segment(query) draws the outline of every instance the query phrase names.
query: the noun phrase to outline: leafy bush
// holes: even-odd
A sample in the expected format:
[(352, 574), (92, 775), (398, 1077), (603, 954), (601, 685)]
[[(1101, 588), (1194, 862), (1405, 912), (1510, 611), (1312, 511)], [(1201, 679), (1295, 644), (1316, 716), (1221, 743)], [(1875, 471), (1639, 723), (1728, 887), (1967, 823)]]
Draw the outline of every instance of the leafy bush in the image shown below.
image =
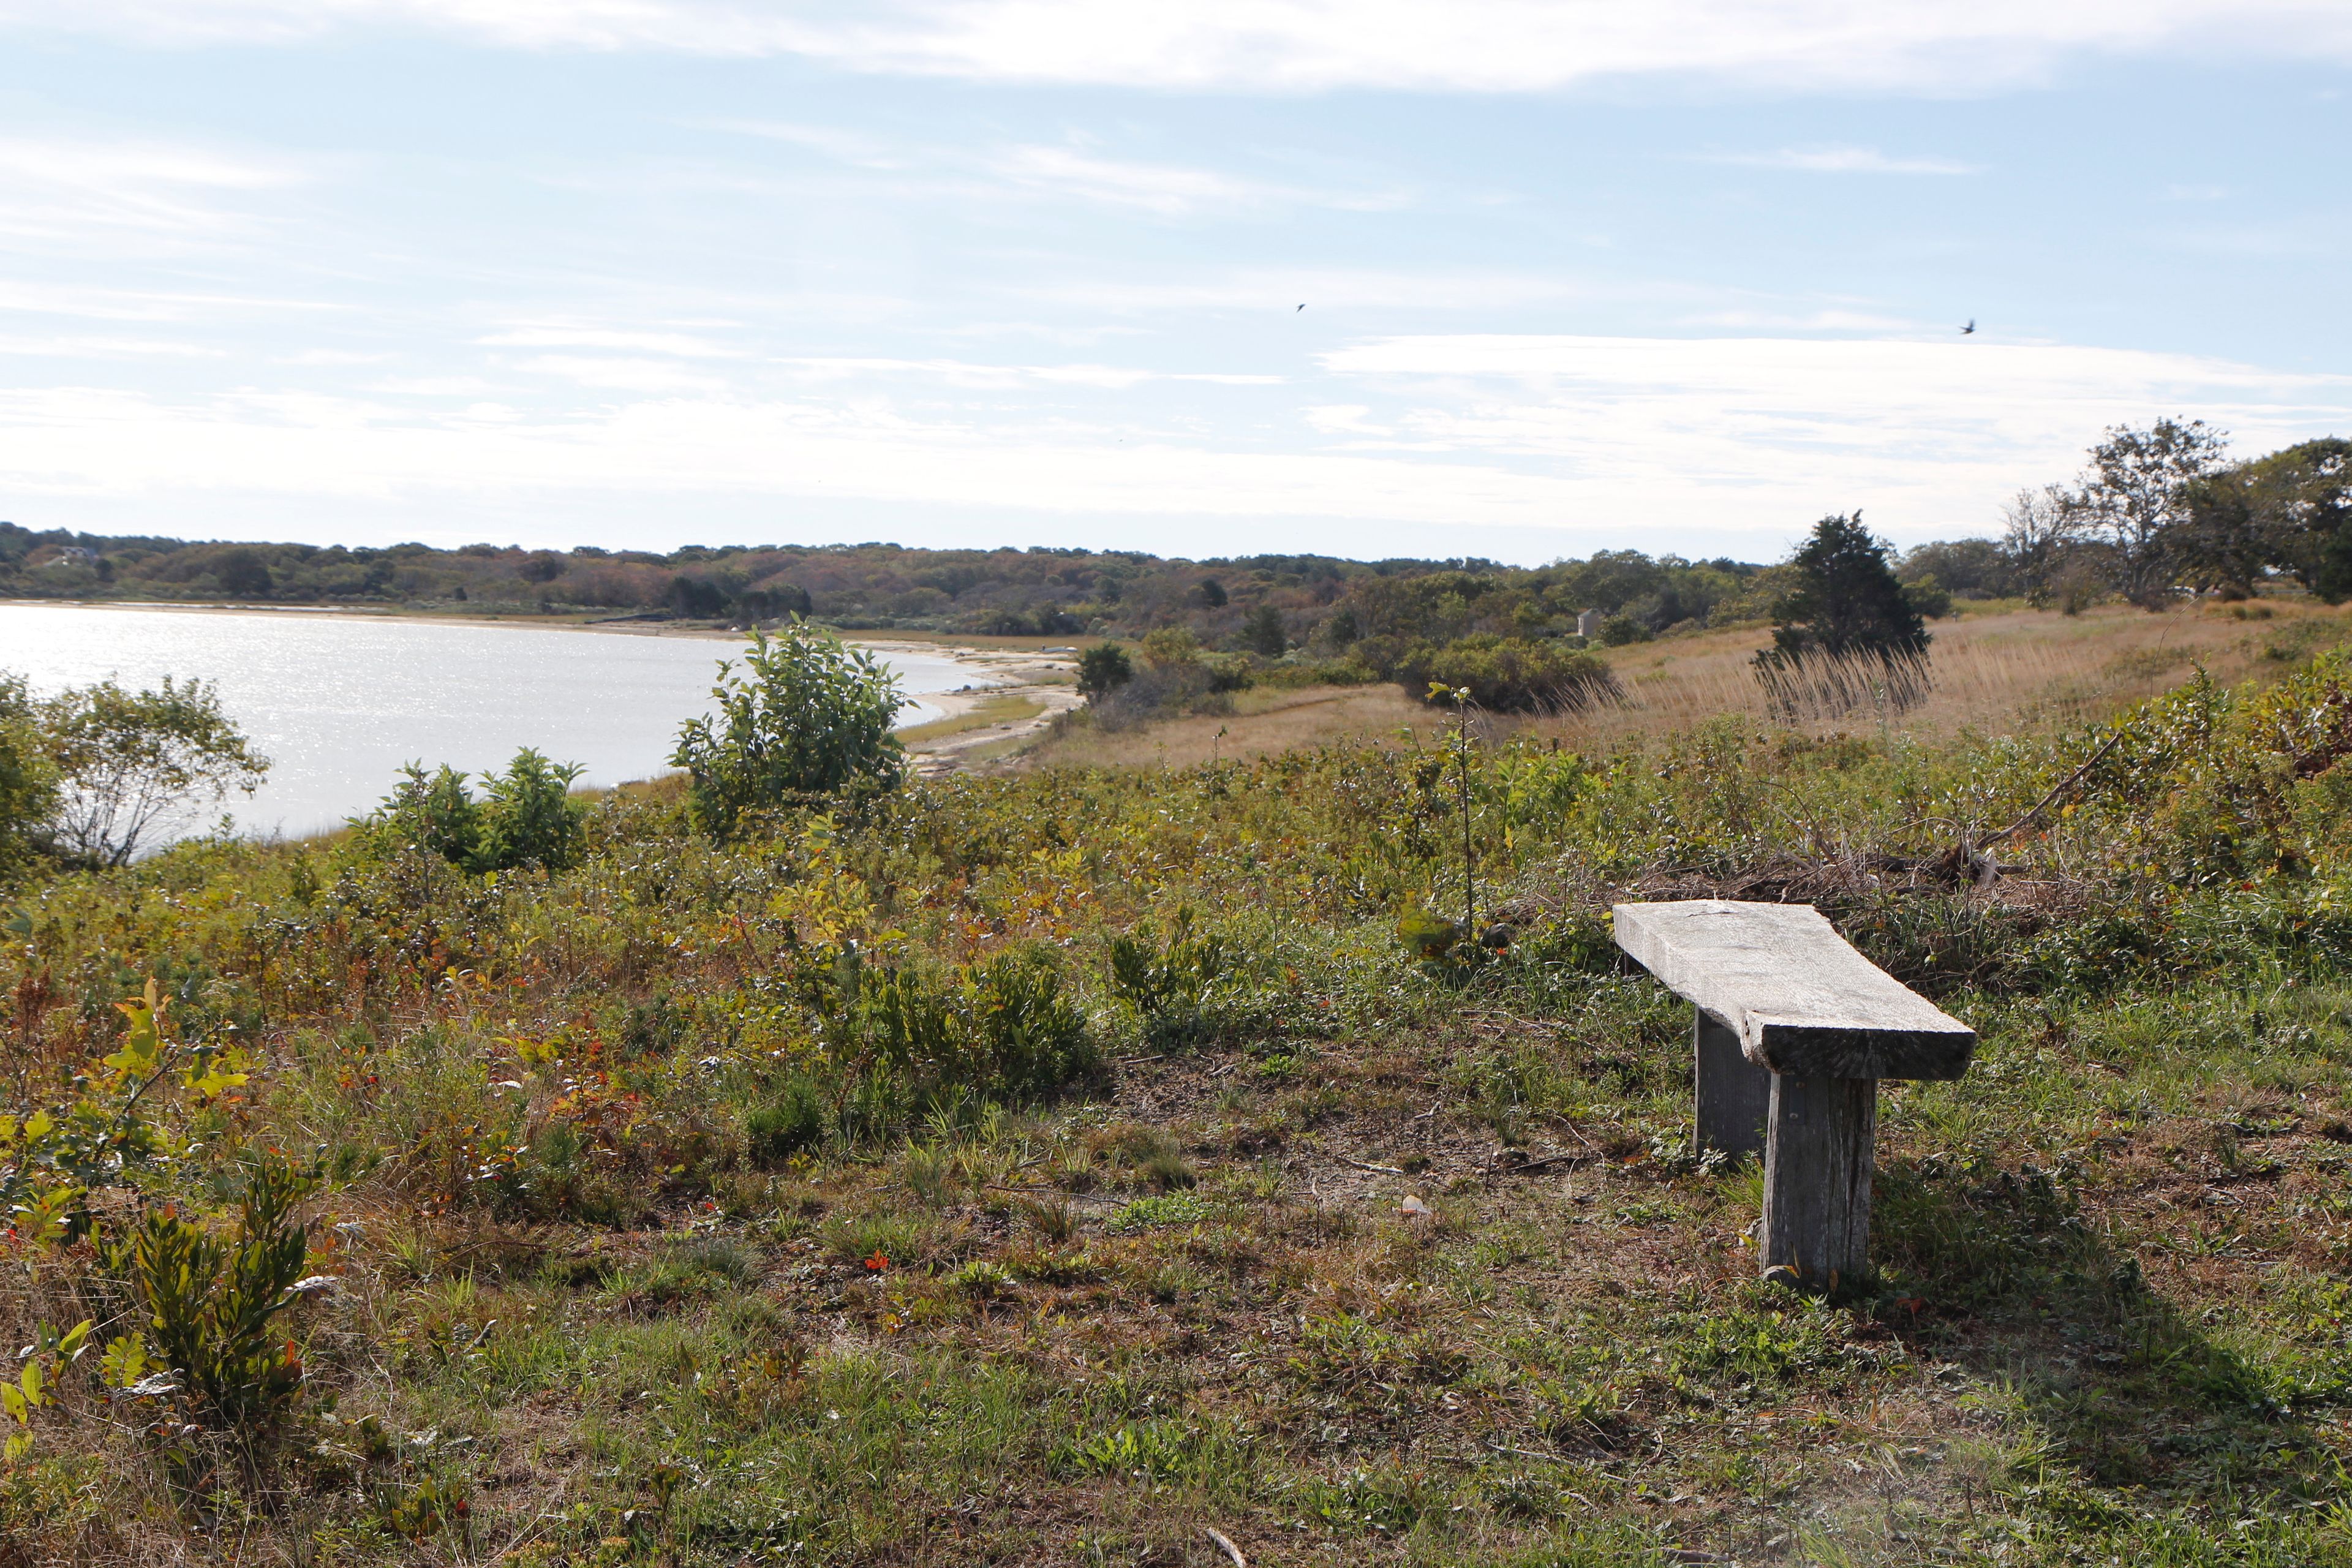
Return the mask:
[(1523, 712), (1575, 711), (1596, 702), (1615, 702), (1622, 695), (1612, 673), (1600, 656), (1550, 643), (1478, 633), (1440, 647), (1424, 643), (1407, 650), (1396, 666), (1395, 678), (1408, 691), (1426, 701), (1431, 685), (1469, 690), (1473, 703), (1493, 711)]
[(829, 1110), (818, 1087), (806, 1077), (795, 1074), (769, 1101), (754, 1109), (746, 1119), (748, 1152), (755, 1164), (770, 1168), (783, 1165), (795, 1155), (814, 1151), (824, 1143), (830, 1125)]
[(305, 1228), (289, 1216), (310, 1188), (311, 1179), (275, 1158), (263, 1158), (247, 1166), (236, 1235), (225, 1238), (164, 1207), (150, 1209), (110, 1250), (111, 1265), (131, 1281), (163, 1361), (178, 1377), (195, 1414), (223, 1426), (251, 1430), (270, 1426), (284, 1416), (301, 1393), (302, 1365), (295, 1347), (277, 1330), (276, 1320), (301, 1299), (308, 1246)]
[(1654, 640), (1654, 632), (1641, 620), (1631, 615), (1621, 613), (1604, 617), (1598, 630), (1598, 639), (1604, 647), (1614, 647)]
[(0, 884), (14, 883), (31, 868), (52, 833), (51, 826), (60, 797), (57, 769), (40, 729), (39, 712), (24, 677), (0, 672)]
[(1089, 710), (1105, 728), (1122, 729), (1160, 716), (1232, 712), (1231, 692), (1247, 689), (1254, 681), (1248, 656), (1206, 653), (1188, 627), (1156, 629), (1144, 639), (1144, 668), (1090, 700)]
[(772, 637), (755, 631), (737, 678), (732, 661), (720, 661), (719, 683), (712, 689), (719, 709), (718, 719), (696, 718), (684, 724), (672, 762), (690, 773), (693, 818), (704, 831), (722, 840), (735, 836), (748, 815), (811, 796), (839, 795), (858, 788), (895, 788), (905, 775), (904, 752), (891, 731), (901, 702), (896, 679), (874, 655), (797, 621)]
[(160, 689), (128, 692), (111, 680), (60, 692), (37, 705), (38, 724), (58, 785), (53, 815), (43, 829), (52, 853), (73, 864), (117, 868), (129, 863), (157, 822), (194, 801), (216, 804), (234, 791), (249, 795), (259, 787), (270, 765), (222, 710), (215, 689), (202, 680), (177, 682), (166, 675)]
[(851, 952), (824, 963), (810, 975), (835, 1067), (855, 1085), (896, 1082), (906, 1094), (901, 1113), (924, 1097), (967, 1089), (991, 1096), (1030, 1098), (1046, 1095), (1094, 1071), (1100, 1063), (1083, 1013), (1063, 989), (1060, 973), (1049, 950), (1023, 944), (943, 973), (915, 964), (867, 964)]
[(1195, 932), (1192, 910), (1185, 904), (1170, 922), (1166, 948), (1150, 942), (1150, 931), (1112, 938), (1110, 944), (1110, 984), (1147, 1024), (1183, 1013), (1197, 1013), (1230, 966), (1224, 941)]
[(503, 775), (485, 775), (486, 796), (481, 806), (476, 864), (483, 870), (532, 867), (559, 870), (575, 859), (583, 839), (586, 805), (571, 795), (571, 787), (583, 770), (578, 764), (555, 764), (530, 747), (519, 752)]
[(520, 750), (503, 774), (484, 774), (485, 795), (478, 800), (470, 792), (463, 774), (445, 764), (429, 775), (416, 762), (403, 767), (403, 782), (371, 817), (354, 821), (363, 838), (383, 852), (413, 847), (436, 855), (470, 871), (484, 872), (530, 867), (559, 871), (574, 862), (584, 842), (587, 805), (571, 795), (570, 786), (583, 770), (577, 764), (555, 764), (531, 748)]
[(1090, 703), (1107, 696), (1131, 681), (1136, 674), (1132, 663), (1126, 652), (1116, 644), (1103, 643), (1084, 650), (1079, 662), (1077, 689)]

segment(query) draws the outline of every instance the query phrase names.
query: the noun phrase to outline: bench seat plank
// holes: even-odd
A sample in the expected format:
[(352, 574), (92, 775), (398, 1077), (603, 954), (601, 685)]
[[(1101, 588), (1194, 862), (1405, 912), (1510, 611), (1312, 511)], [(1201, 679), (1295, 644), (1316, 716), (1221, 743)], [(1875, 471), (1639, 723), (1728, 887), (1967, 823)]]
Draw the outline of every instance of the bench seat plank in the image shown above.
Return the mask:
[(1613, 910), (1616, 942), (1663, 983), (1729, 1027), (1748, 1059), (1773, 1072), (1808, 1079), (1956, 1079), (1965, 1075), (1977, 1042), (1976, 1033), (1885, 973), (1839, 936), (1827, 920), (1811, 906), (1696, 900), (1672, 902), (1618, 904)]

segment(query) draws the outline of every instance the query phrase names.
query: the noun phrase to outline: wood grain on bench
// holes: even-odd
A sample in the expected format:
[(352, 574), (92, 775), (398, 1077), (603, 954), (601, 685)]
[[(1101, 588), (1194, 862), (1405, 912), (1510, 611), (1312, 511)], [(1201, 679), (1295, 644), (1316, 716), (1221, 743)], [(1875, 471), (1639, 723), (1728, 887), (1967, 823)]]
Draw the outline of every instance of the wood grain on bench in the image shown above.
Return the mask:
[(1888, 975), (1843, 940), (1812, 907), (1700, 900), (1615, 906), (1615, 941), (1663, 983), (1695, 1004), (1696, 1124), (1701, 1145), (1735, 1156), (1763, 1152), (1766, 1197), (1759, 1237), (1762, 1273), (1831, 1290), (1865, 1275), (1878, 1079), (1955, 1079), (1967, 1072), (1977, 1034)]

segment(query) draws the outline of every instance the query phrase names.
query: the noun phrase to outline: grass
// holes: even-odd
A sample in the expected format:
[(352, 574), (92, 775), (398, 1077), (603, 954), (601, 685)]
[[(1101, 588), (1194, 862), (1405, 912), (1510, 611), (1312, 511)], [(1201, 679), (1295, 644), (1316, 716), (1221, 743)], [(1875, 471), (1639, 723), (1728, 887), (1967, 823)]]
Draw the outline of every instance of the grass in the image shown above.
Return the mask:
[[(1583, 755), (1501, 744), (1477, 763), (1480, 898), (1519, 932), (1495, 963), (1417, 962), (1392, 935), (1397, 910), (1457, 886), (1451, 784), (1413, 746), (1231, 749), (1239, 725), (1297, 710), (1237, 712), (1213, 762), (950, 778), (720, 847), (686, 829), (673, 787), (600, 802), (580, 867), (488, 880), (362, 845), (190, 844), (127, 870), (24, 889), (11, 915), (0, 1077), (10, 1108), (68, 1103), (79, 1065), (119, 1042), (118, 998), (156, 975), (177, 1038), (244, 1041), (253, 1078), (208, 1105), (160, 1088), (151, 1108), (176, 1151), (97, 1195), (101, 1228), (144, 1199), (225, 1223), (239, 1157), (271, 1146), (320, 1161), (307, 1266), (340, 1282), (289, 1311), (306, 1392), (276, 1430), (223, 1435), (166, 1395), (117, 1400), (75, 1363), (0, 1476), (0, 1563), (1215, 1564), (1217, 1531), (1255, 1563), (1288, 1564), (2082, 1563), (2292, 1565), (2351, 1562), (2352, 795), (2303, 728), (2291, 768), (2263, 749), (2270, 717), (2335, 713), (2324, 666), (2268, 699), (2185, 690), (2131, 716), (2130, 744), (1981, 891), (1922, 870), (1960, 821), (2009, 821), (2081, 758), (2081, 736), (1808, 735), (1716, 717)], [(1882, 1089), (1873, 1282), (1832, 1302), (1756, 1281), (1757, 1171), (1696, 1160), (1689, 1144), (1689, 1009), (1611, 954), (1604, 911), (1614, 897), (1713, 892), (1816, 900), (1869, 954), (1982, 1032), (1966, 1079)], [(122, 1275), (85, 1242), (48, 1251), (9, 1239), (0, 1328), (19, 1347), (85, 1315), (129, 1333)], [(2045, 662), (1966, 696), (1961, 626), (1948, 628), (1955, 701), (2033, 700), (2138, 652), (2136, 623), (1986, 618)], [(1055, 1012), (1033, 992), (980, 982), (1012, 954), (1055, 976), (1091, 1048), (1047, 1091), (1011, 1096), (969, 1068), (976, 1039), (1034, 1040)], [(1189, 979), (1152, 1016), (1111, 982), (1110, 941), (1122, 935)], [(2267, 623), (2175, 622), (2213, 664), (2284, 616)], [(828, 987), (888, 970), (861, 1014)], [(887, 1054), (873, 1044), (875, 998), (896, 999)]]
[(962, 712), (898, 731), (899, 740), (912, 748), (993, 727), (1021, 723), (1044, 712), (1044, 703), (1024, 696), (1010, 694), (982, 698)]
[(1337, 742), (1392, 742), (1401, 728), (1433, 724), (1433, 711), (1391, 685), (1244, 691), (1236, 695), (1234, 714), (1175, 719), (1121, 732), (1076, 727), (1048, 740), (1038, 751), (1039, 761), (1055, 765), (1077, 766), (1182, 768), (1216, 761), (1250, 758)]
[[(2227, 684), (2294, 662), (2352, 632), (2352, 611), (2284, 599), (2153, 614), (2119, 605), (2095, 607), (2073, 617), (2008, 606), (1987, 613), (1965, 606), (1959, 618), (1936, 623), (1931, 651), (1935, 690), (1926, 703), (1885, 721), (1891, 733), (1932, 738), (1969, 727), (1985, 731), (2047, 729), (2089, 722), (2170, 687), (2199, 665)], [(1724, 715), (1762, 719), (1765, 706), (1748, 665), (1754, 650), (1769, 643), (1764, 630), (1706, 633), (1613, 650), (1609, 657), (1629, 700), (1621, 708), (1595, 710), (1529, 727), (1579, 746), (1606, 746), (1632, 735), (1672, 731)], [(1845, 722), (1878, 726), (1876, 715), (1864, 714)]]
[[(1973, 606), (1934, 626), (1934, 691), (1926, 704), (1884, 720), (1871, 713), (1803, 726), (1815, 734), (1859, 728), (1927, 740), (1970, 729), (1984, 732), (2044, 731), (2090, 722), (2172, 686), (2198, 667), (2228, 683), (2285, 668), (2352, 633), (2352, 611), (2282, 599), (2151, 615), (2126, 605), (2105, 605), (2070, 617), (2010, 605)], [(1233, 714), (1177, 719), (1117, 733), (1078, 726), (1051, 738), (1035, 753), (1042, 761), (1073, 766), (1181, 767), (1338, 743), (1394, 744), (1404, 728), (1432, 731), (1443, 717), (1393, 686), (1250, 690), (1238, 695)], [(1607, 656), (1627, 694), (1625, 703), (1555, 718), (1487, 717), (1485, 727), (1496, 738), (1523, 735), (1592, 751), (1675, 732), (1716, 718), (1765, 719), (1765, 704), (1748, 662), (1769, 634), (1750, 628), (1694, 634), (1610, 650)]]

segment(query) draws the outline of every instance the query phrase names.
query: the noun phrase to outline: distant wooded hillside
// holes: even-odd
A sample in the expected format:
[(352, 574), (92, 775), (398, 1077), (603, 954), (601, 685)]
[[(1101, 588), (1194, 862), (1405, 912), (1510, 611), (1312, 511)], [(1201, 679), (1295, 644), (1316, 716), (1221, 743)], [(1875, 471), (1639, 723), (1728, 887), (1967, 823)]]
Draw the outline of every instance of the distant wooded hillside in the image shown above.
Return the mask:
[(1320, 556), (1273, 555), (1196, 562), (1130, 552), (1048, 549), (922, 550), (881, 543), (817, 547), (684, 548), (666, 553), (583, 547), (565, 552), (478, 544), (446, 551), (415, 543), (375, 548), (100, 536), (0, 523), (0, 596), (285, 604), (358, 604), (530, 614), (624, 616), (742, 624), (803, 615), (847, 628), (1044, 637), (1132, 636), (1182, 626), (1205, 646), (1275, 653), (1286, 647), (1347, 647), (1366, 637), (1413, 641), (1484, 633), (1530, 638), (1573, 635), (1580, 612), (1598, 610), (1614, 641), (1638, 640), (1675, 627), (1769, 615), (1755, 564), (1614, 552), (1533, 570), (1478, 559), (1357, 562)]

